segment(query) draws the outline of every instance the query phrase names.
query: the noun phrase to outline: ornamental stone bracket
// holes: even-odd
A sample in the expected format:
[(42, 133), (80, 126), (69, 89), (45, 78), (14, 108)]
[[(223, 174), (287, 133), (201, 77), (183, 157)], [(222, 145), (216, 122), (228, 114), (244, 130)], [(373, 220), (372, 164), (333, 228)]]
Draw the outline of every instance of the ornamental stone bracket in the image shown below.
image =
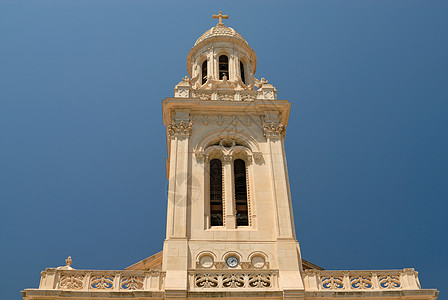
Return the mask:
[(168, 134), (170, 138), (179, 137), (188, 137), (191, 135), (191, 131), (193, 123), (193, 121), (192, 120), (186, 121), (182, 120), (180, 121), (172, 120), (170, 124), (168, 124), (167, 129)]
[(253, 157), (256, 163), (261, 163), (263, 159), (263, 154), (260, 152), (254, 152), (253, 155)]
[(283, 123), (284, 122), (263, 122), (262, 127), (263, 125), (264, 135), (264, 136), (267, 140), (267, 138), (278, 137), (284, 137), (286, 129), (286, 128)]

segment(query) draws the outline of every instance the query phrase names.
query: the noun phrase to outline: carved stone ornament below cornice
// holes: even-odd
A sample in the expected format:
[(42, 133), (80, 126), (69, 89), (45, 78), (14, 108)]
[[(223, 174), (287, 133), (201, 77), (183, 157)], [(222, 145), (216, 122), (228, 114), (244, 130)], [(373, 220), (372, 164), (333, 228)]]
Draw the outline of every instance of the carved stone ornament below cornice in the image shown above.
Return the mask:
[(262, 160), (263, 158), (263, 156), (261, 152), (255, 152), (254, 151), (253, 156), (256, 162), (258, 162)]
[(283, 123), (284, 122), (264, 122), (263, 124), (264, 136), (265, 138), (272, 137), (278, 137), (283, 136), (285, 135), (285, 131), (286, 129)]
[(184, 120), (178, 121), (172, 120), (170, 124), (167, 126), (167, 130), (170, 138), (177, 137), (189, 137), (191, 134), (191, 130), (193, 123), (193, 121), (182, 121)]
[(232, 161), (232, 156), (230, 155), (224, 155), (223, 158), (224, 163), (231, 163)]
[(204, 152), (202, 151), (197, 151), (194, 153), (196, 158), (198, 162), (203, 163), (206, 158), (206, 156)]

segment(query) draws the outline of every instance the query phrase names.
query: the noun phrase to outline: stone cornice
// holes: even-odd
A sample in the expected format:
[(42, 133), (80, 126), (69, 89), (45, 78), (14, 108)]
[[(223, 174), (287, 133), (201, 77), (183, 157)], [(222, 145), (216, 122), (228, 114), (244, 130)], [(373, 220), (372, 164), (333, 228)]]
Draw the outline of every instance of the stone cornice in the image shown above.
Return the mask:
[(237, 116), (258, 115), (263, 115), (267, 112), (275, 112), (279, 114), (280, 120), (285, 128), (287, 128), (291, 104), (288, 100), (257, 100), (248, 102), (244, 101), (220, 101), (210, 100), (206, 101), (188, 98), (174, 98), (166, 98), (162, 101), (163, 117), (163, 121), (166, 127), (170, 124), (173, 117), (173, 112), (177, 109), (187, 109), (190, 111), (190, 115), (213, 115), (218, 114), (224, 116)]

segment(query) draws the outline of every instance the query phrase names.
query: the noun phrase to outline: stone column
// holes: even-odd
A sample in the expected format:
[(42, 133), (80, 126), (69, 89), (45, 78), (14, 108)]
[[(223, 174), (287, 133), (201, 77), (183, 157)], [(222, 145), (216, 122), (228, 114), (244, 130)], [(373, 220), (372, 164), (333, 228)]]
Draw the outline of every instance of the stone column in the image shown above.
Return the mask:
[(233, 187), (234, 184), (233, 180), (232, 167), (232, 157), (229, 155), (225, 155), (223, 159), (223, 163), (224, 191), (224, 198), (225, 204), (224, 202), (225, 211), (223, 212), (225, 215), (225, 229), (236, 229), (235, 209), (235, 205)]

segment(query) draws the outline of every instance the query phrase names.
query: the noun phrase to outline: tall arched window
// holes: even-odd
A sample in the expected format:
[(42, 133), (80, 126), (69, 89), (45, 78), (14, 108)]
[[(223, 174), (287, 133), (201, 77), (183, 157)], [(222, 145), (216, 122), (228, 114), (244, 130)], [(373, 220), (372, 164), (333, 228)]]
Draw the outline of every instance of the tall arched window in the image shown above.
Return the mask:
[(222, 189), (222, 162), (218, 159), (212, 159), (210, 162), (210, 226), (223, 226), (223, 199), (222, 194), (223, 196)]
[(236, 215), (236, 226), (249, 226), (248, 213), (247, 192), (246, 171), (246, 167), (245, 162), (241, 159), (236, 159), (234, 162), (234, 175), (235, 193)]
[(225, 55), (221, 55), (219, 58), (219, 79), (222, 80), (225, 74), (228, 80), (229, 78), (229, 74), (228, 57)]
[(205, 60), (202, 64), (202, 84), (205, 84), (207, 80), (207, 60)]
[(241, 79), (244, 84), (246, 83), (245, 80), (244, 68), (244, 64), (240, 61), (240, 73)]

